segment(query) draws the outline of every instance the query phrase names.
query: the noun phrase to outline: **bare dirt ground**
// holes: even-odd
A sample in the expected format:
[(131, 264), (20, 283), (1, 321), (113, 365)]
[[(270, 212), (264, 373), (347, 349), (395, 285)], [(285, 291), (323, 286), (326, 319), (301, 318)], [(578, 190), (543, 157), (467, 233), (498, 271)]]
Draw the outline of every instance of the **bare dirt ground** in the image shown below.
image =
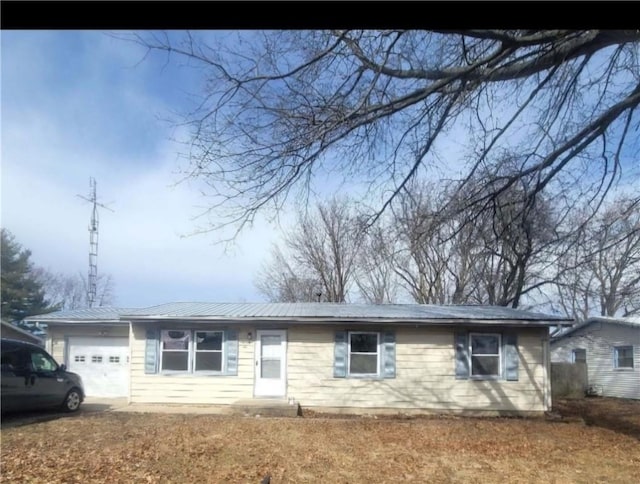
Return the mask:
[(640, 402), (608, 399), (557, 402), (562, 414), (582, 417), (586, 423), (537, 419), (440, 417), (400, 419), (364, 417), (347, 419), (314, 417), (291, 419), (158, 414), (110, 413), (81, 414), (77, 416), (1, 429), (1, 482), (69, 483), (74, 482), (205, 482), (237, 482), (258, 483), (268, 474), (272, 483), (291, 482), (357, 483), (362, 482), (558, 482), (636, 482), (640, 471), (640, 427)]

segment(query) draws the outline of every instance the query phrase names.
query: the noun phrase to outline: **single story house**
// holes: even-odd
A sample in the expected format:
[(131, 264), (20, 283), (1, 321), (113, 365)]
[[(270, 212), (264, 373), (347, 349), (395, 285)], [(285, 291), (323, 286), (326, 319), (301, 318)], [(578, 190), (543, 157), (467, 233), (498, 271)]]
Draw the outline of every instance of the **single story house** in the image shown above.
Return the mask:
[(2, 338), (6, 338), (24, 341), (42, 346), (44, 346), (44, 341), (38, 336), (15, 325), (5, 321), (0, 321), (0, 335)]
[(502, 307), (307, 303), (172, 303), (143, 309), (98, 308), (54, 313), (28, 319), (48, 324), (47, 346), (55, 358), (82, 375), (89, 396), (126, 396), (130, 403), (232, 404), (238, 400), (258, 398), (289, 399), (304, 407), (337, 411), (422, 411), (509, 414), (536, 414), (551, 409), (549, 371), (549, 326), (570, 325), (565, 318)]
[(587, 365), (588, 386), (596, 393), (604, 396), (640, 399), (640, 318), (593, 317), (572, 327), (551, 340), (551, 354), (552, 362), (569, 362), (584, 361)]

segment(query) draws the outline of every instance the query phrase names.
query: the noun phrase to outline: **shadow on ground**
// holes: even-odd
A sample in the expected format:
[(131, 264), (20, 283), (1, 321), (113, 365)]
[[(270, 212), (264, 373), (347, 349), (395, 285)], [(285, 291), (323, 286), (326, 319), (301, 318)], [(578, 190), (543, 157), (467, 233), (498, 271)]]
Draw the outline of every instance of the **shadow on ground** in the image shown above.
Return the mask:
[(90, 414), (109, 411), (113, 408), (111, 405), (99, 403), (84, 403), (77, 412), (66, 412), (56, 409), (37, 410), (21, 412), (14, 412), (3, 414), (0, 423), (0, 428), (4, 429), (18, 427), (65, 418), (75, 418)]
[(566, 399), (558, 400), (554, 405), (554, 410), (558, 411), (562, 416), (579, 417), (583, 419), (586, 425), (608, 429), (640, 440), (640, 400), (609, 398), (598, 398)]

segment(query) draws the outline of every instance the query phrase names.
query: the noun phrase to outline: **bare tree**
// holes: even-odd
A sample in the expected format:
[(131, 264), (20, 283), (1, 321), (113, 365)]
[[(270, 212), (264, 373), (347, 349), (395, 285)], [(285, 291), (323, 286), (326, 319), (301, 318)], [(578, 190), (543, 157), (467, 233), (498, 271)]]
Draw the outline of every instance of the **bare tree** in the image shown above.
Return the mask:
[(282, 251), (278, 246), (273, 246), (271, 253), (271, 258), (263, 267), (256, 278), (255, 285), (259, 292), (265, 296), (271, 302), (307, 302), (318, 301), (322, 294), (321, 284), (318, 279), (304, 275), (303, 270), (299, 267), (292, 267), (292, 263), (288, 261)]
[[(524, 178), (536, 181), (525, 194), (532, 199), (551, 189), (564, 191), (567, 211), (580, 203), (602, 199), (621, 174), (637, 177), (637, 108), (640, 101), (640, 30), (563, 30), (367, 31), (240, 32), (237, 39), (220, 36), (203, 41), (199, 34), (188, 33), (175, 42), (172, 35), (134, 34), (128, 38), (155, 52), (184, 57), (207, 74), (201, 104), (185, 117), (191, 131), (187, 176), (203, 181), (212, 199), (210, 210), (241, 227), (252, 221), (256, 214), (270, 207), (278, 209), (292, 194), (308, 195), (317, 174), (342, 174), (344, 181), (355, 180), (369, 186), (368, 200), (380, 200), (371, 214), (373, 222), (387, 209), (410, 180), (438, 165), (446, 149), (446, 163), (460, 171), (463, 190), (481, 168), (486, 174), (486, 189), (469, 198), (465, 209), (475, 205), (487, 209), (486, 201), (515, 186)], [(494, 163), (505, 150), (520, 152), (518, 169), (505, 177)], [(446, 147), (449, 134), (455, 135), (456, 159)]]
[(315, 299), (331, 302), (345, 302), (354, 278), (358, 251), (362, 233), (358, 219), (348, 201), (334, 198), (330, 202), (317, 204), (316, 210), (306, 213), (300, 212), (295, 228), (285, 235), (284, 243), (286, 252), (276, 249), (272, 255), (272, 259), (263, 270), (256, 285), (259, 290), (272, 300), (281, 298), (281, 292), (271, 293), (268, 288), (303, 282), (303, 288), (298, 287), (283, 293), (287, 298), (289, 294), (308, 296), (309, 283), (318, 284), (316, 292), (321, 294)]
[(611, 203), (596, 218), (585, 223), (578, 214), (573, 223), (579, 228), (560, 261), (557, 278), (558, 304), (567, 314), (583, 320), (594, 314), (605, 316), (626, 316), (640, 313), (640, 204), (635, 200), (620, 196)]
[(367, 303), (379, 304), (396, 302), (398, 290), (398, 283), (394, 267), (394, 256), (395, 242), (393, 238), (393, 232), (385, 225), (378, 224), (362, 235), (357, 261), (355, 281), (362, 297)]
[[(39, 267), (34, 269), (34, 275), (41, 284), (48, 299), (55, 308), (59, 310), (67, 310), (84, 308), (88, 308), (87, 291), (87, 282), (86, 277), (82, 274), (72, 275), (61, 273), (55, 273), (43, 268)], [(114, 285), (112, 276), (108, 274), (99, 274), (97, 281), (97, 289), (96, 302), (98, 306), (104, 306), (114, 304)]]

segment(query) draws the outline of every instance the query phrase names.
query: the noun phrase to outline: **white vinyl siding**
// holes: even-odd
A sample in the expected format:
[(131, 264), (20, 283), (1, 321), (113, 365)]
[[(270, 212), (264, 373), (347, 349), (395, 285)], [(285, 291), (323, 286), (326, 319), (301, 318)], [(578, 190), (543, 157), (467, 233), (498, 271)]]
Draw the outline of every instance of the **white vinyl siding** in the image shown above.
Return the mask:
[[(640, 327), (636, 327), (612, 323), (595, 322), (579, 330), (568, 336), (552, 343), (551, 362), (571, 362), (572, 350), (576, 348), (582, 348), (586, 350), (588, 381), (588, 385), (594, 385), (601, 389), (604, 396), (640, 399)], [(633, 347), (633, 369), (616, 369), (614, 359), (614, 347)]]
[[(146, 324), (134, 323), (131, 327), (131, 403), (163, 403), (224, 405), (231, 404), (238, 400), (253, 398), (254, 376), (254, 343), (249, 341), (248, 332), (255, 334), (255, 328), (242, 325), (233, 325), (238, 331), (238, 375), (225, 375), (203, 372), (165, 374), (161, 372), (154, 374), (145, 374)], [(220, 326), (200, 324), (195, 332), (213, 332), (222, 330)], [(176, 324), (176, 329), (190, 331), (194, 329), (194, 325)]]
[(396, 339), (396, 377), (388, 379), (335, 378), (333, 372), (335, 327), (299, 325), (289, 327), (288, 356), (288, 395), (305, 407), (420, 409), (438, 411), (502, 411), (541, 412), (548, 409), (545, 398), (550, 390), (543, 349), (548, 337), (547, 328), (524, 328), (518, 331), (520, 377), (518, 381), (488, 380), (455, 380), (454, 328), (450, 327), (394, 328)]

